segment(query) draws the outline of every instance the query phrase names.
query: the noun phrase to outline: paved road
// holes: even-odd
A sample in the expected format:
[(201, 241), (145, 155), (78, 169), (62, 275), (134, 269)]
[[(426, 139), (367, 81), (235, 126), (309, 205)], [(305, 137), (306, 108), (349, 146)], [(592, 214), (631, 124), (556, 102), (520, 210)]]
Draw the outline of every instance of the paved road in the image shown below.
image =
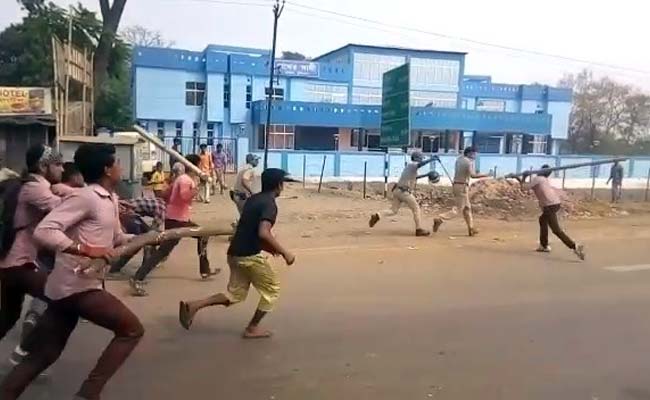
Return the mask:
[[(148, 327), (146, 338), (122, 371), (108, 385), (104, 399), (206, 399), (270, 400), (365, 399), (379, 400), (412, 399), (650, 399), (650, 269), (648, 252), (650, 217), (570, 224), (573, 232), (589, 245), (589, 261), (580, 263), (556, 242), (553, 254), (542, 255), (532, 252), (536, 223), (488, 223), (481, 238), (448, 238), (459, 226), (452, 227), (438, 238), (413, 241), (389, 223), (369, 234), (339, 226), (345, 234), (295, 240), (299, 261), (293, 268), (282, 267), (284, 291), (279, 309), (267, 321), (277, 335), (268, 341), (244, 342), (238, 337), (258, 301), (253, 292), (246, 304), (229, 310), (211, 309), (198, 316), (190, 333), (181, 329), (176, 321), (178, 298), (196, 298), (224, 288), (226, 275), (207, 283), (197, 282), (192, 242), (184, 243), (163, 269), (155, 273), (150, 285), (152, 296), (146, 299), (124, 298)], [(24, 399), (69, 399), (109, 338), (106, 333), (85, 323), (78, 328), (50, 380), (31, 387)], [(110, 283), (111, 291), (125, 295), (124, 283)], [(8, 354), (15, 337), (0, 346), (1, 354)], [(224, 244), (215, 244), (214, 253), (224, 250)]]

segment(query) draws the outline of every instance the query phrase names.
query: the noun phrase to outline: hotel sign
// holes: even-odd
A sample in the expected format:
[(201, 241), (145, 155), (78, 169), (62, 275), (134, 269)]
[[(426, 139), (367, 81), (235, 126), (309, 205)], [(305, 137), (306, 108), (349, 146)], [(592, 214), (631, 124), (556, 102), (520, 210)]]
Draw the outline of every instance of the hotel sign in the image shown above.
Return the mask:
[(51, 99), (49, 89), (34, 87), (0, 87), (0, 115), (34, 115), (51, 114), (52, 110)]

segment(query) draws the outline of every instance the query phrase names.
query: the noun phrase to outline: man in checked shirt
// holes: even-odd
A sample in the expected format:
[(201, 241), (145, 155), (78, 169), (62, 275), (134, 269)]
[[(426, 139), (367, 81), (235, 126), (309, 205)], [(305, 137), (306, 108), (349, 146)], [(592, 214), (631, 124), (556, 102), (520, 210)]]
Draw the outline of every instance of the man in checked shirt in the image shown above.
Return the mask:
[[(154, 198), (141, 197), (132, 199), (120, 201), (120, 219), (122, 226), (126, 233), (133, 234), (143, 234), (152, 229), (162, 232), (164, 229), (164, 224), (166, 216), (166, 205), (165, 201), (156, 197)], [(121, 256), (119, 260), (113, 263), (110, 269), (108, 278), (113, 279), (119, 279), (121, 271), (126, 265), (136, 254)], [(143, 253), (142, 266), (155, 248), (154, 246), (147, 246), (143, 249)], [(140, 217), (148, 217), (152, 218), (153, 222), (151, 227)]]

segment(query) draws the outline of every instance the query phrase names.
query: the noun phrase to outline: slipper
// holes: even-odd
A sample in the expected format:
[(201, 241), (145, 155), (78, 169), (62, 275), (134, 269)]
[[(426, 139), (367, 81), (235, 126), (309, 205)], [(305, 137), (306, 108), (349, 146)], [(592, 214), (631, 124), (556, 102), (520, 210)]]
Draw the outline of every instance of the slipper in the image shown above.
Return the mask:
[(187, 330), (189, 330), (192, 324), (193, 320), (194, 319), (190, 318), (190, 313), (188, 304), (182, 301), (179, 304), (179, 321), (182, 326)]
[(271, 331), (266, 331), (261, 334), (257, 335), (251, 335), (246, 331), (244, 331), (243, 335), (242, 333), (242, 338), (247, 340), (264, 339), (272, 338), (273, 334)]

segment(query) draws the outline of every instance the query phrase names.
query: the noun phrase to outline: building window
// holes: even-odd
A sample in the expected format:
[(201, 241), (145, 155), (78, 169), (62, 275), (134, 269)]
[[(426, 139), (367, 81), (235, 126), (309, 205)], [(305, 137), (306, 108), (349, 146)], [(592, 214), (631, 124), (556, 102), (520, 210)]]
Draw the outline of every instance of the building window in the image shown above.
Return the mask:
[(183, 133), (183, 122), (176, 122), (175, 127), (175, 135), (177, 138), (181, 138)]
[(193, 151), (196, 152), (196, 150), (199, 144), (200, 137), (199, 127), (199, 123), (195, 122), (193, 124), (193, 129), (192, 133), (193, 139)]
[(331, 103), (339, 103), (343, 104), (347, 103), (348, 91), (347, 86), (341, 85), (310, 84), (309, 84), (305, 85), (305, 101)]
[(204, 101), (205, 91), (205, 83), (201, 82), (186, 82), (186, 106), (202, 106)]
[(406, 60), (404, 56), (395, 56), (357, 53), (354, 54), (353, 81), (354, 85), (359, 86), (367, 86), (380, 87), (383, 79), (383, 74), (388, 71), (404, 64)]
[(249, 109), (251, 108), (252, 100), (252, 84), (248, 83), (246, 87), (246, 108)]
[(531, 153), (538, 154), (546, 154), (547, 146), (547, 135), (533, 135), (533, 137), (531, 143)]
[[(283, 101), (284, 99), (284, 89), (282, 88), (275, 88), (274, 86), (273, 91), (272, 99), (275, 100)], [(265, 94), (268, 98), (270, 92), (270, 88), (266, 87), (265, 90)]]
[(411, 107), (423, 107), (446, 108), (456, 108), (457, 102), (457, 94), (448, 92), (436, 92), (416, 91), (412, 91), (410, 95)]
[(382, 105), (382, 89), (378, 88), (368, 88), (354, 87), (352, 90), (352, 103), (360, 105)]
[(213, 123), (208, 123), (207, 126), (207, 142), (208, 146), (213, 146), (214, 144), (214, 128), (215, 124)]
[[(270, 125), (268, 148), (271, 149), (294, 149), (294, 143), (295, 127), (292, 125)], [(260, 150), (264, 148), (264, 126), (260, 130), (261, 138), (260, 136), (259, 146)]]
[(157, 135), (160, 140), (164, 139), (164, 122), (159, 121), (158, 123), (157, 121)]
[(460, 66), (460, 62), (457, 60), (433, 59), (429, 58), (411, 58), (409, 62), (410, 64), (410, 79), (412, 88), (428, 90), (440, 90), (457, 92), (459, 87)]
[[(380, 149), (380, 134), (379, 130), (365, 130), (363, 134), (363, 142), (361, 147), (367, 149)], [(350, 146), (354, 148), (359, 148), (359, 143), (360, 129), (353, 129), (350, 136), (351, 139)]]
[(229, 77), (226, 76), (224, 80), (224, 89), (223, 87), (224, 99), (223, 97), (224, 108), (230, 109), (230, 101), (231, 97), (230, 88), (231, 88), (230, 84)]

